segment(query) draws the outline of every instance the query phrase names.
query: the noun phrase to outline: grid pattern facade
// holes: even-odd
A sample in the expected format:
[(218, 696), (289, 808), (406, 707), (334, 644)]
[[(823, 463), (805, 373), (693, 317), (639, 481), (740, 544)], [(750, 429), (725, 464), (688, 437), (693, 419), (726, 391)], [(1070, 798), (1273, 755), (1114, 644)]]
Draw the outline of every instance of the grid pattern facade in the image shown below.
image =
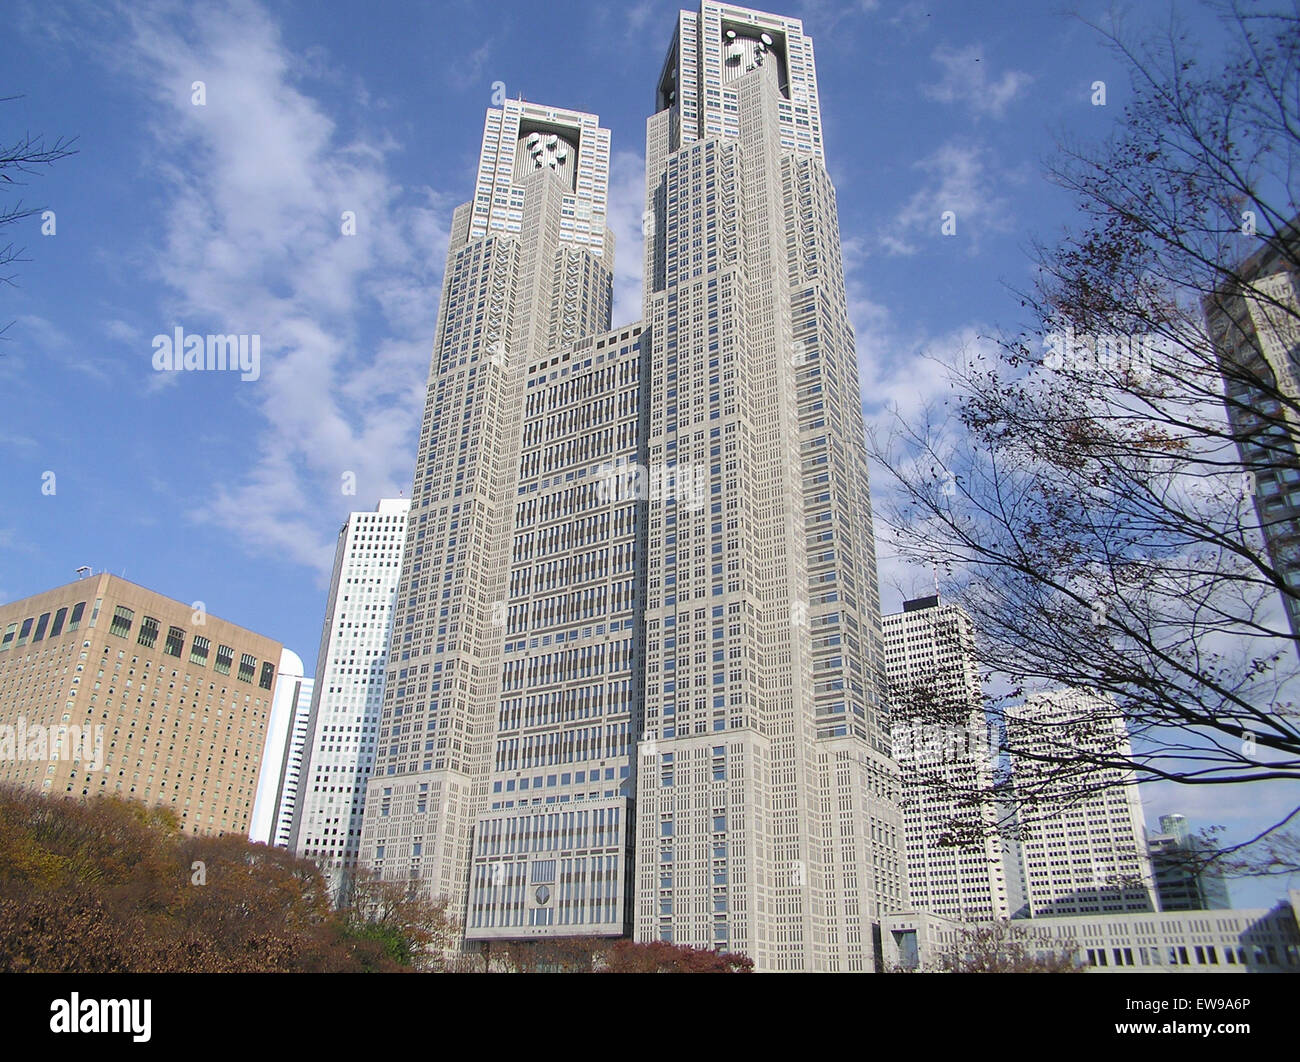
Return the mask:
[[(894, 722), (894, 753), (901, 767), (910, 907), (966, 921), (1010, 918), (1017, 907), (1010, 895), (994, 807), (962, 800), (962, 794), (986, 793), (993, 789), (993, 764), (969, 617), (957, 606), (940, 604), (937, 596), (906, 602), (904, 611), (883, 617), (883, 629)], [(924, 721), (908, 710), (915, 704)]]
[[(1065, 689), (1028, 695), (1022, 705), (1007, 710), (1007, 727), (1013, 785), (1020, 811), (1020, 826), (1030, 917), (1156, 910), (1154, 884), (1148, 855), (1140, 800), (1131, 773), (1091, 762), (1090, 757), (1128, 757), (1128, 737), (1122, 717), (1109, 699), (1083, 690)], [(1060, 763), (1081, 763), (1082, 771), (1062, 772)]]
[[(1089, 973), (1300, 973), (1300, 923), (1297, 919), (1300, 893), (1292, 891), (1289, 898), (1273, 908), (1149, 914), (1126, 913), (1019, 920), (1009, 925), (1009, 940), (1024, 944), (1031, 956), (1070, 955)], [(938, 969), (941, 956), (959, 951), (972, 926), (929, 913), (889, 915), (882, 928), (887, 968)]]
[(1224, 909), (1231, 907), (1226, 882), (1217, 864), (1206, 865), (1205, 861), (1213, 854), (1213, 848), (1189, 833), (1186, 820), (1182, 815), (1163, 815), (1160, 820), (1161, 833), (1148, 837), (1149, 849), (1161, 911)]
[(599, 127), (597, 115), (557, 108), (544, 107), (518, 100), (506, 100), (501, 108), (487, 111), (474, 199), (470, 207), (468, 239), (479, 240), (491, 235), (521, 234), (525, 227), (525, 185), (534, 171), (550, 170), (561, 182), (560, 225), (563, 241), (588, 250), (591, 256), (612, 263), (613, 238), (607, 227), (610, 132)]
[(823, 161), (822, 135), (813, 46), (798, 19), (714, 2), (703, 2), (699, 11), (680, 11), (676, 36), (662, 68), (656, 98), (656, 111), (675, 110), (682, 144), (705, 139), (735, 138), (739, 135), (741, 110), (739, 82), (758, 66), (766, 64), (774, 72), (781, 95), (777, 102), (778, 146), (783, 153), (807, 155)]
[(591, 339), (528, 372), (508, 596), (495, 612), (504, 637), (500, 704), (495, 723), (489, 806), (476, 825), (466, 936), (472, 939), (558, 935), (627, 935), (629, 927), (635, 743), (642, 727), (640, 681), (643, 634), (639, 609), (646, 529), (644, 500), (608, 477), (609, 468), (645, 467), (645, 384), (647, 344), (639, 324)]
[(694, 509), (651, 497), (649, 506), (645, 734), (638, 785), (637, 938), (743, 951), (771, 970), (866, 970), (877, 964), (869, 925), (906, 902), (898, 771), (890, 756), (884, 706), (885, 675), (856, 356), (846, 305), (834, 194), (822, 162), (811, 45), (794, 20), (706, 2), (698, 14), (682, 14), (647, 132), (645, 317), (651, 337), (649, 459), (707, 481), (707, 504)]
[(1249, 488), (1271, 564), (1290, 592), (1282, 597), (1292, 635), (1300, 639), (1300, 455), (1295, 447), (1300, 428), (1300, 277), (1275, 249), (1269, 249), (1242, 265), (1245, 288), (1207, 299), (1208, 326), (1224, 370), (1227, 412), (1244, 470), (1254, 479)]
[[(248, 834), (282, 646), (270, 639), (119, 578), (100, 574), (0, 607), (0, 721), (30, 739), (0, 747), (0, 781), (45, 793), (118, 796), (173, 810), (184, 831), (199, 834)], [(79, 728), (82, 756), (71, 755), (77, 746), (52, 740), (54, 731)], [(52, 736), (43, 749), (30, 740), (39, 726)], [(98, 727), (103, 744), (97, 757), (92, 747)]]
[(466, 913), (472, 833), (485, 806), (502, 691), (504, 632), (499, 610), (508, 597), (528, 370), (560, 361), (564, 351), (554, 344), (607, 331), (612, 307), (612, 237), (605, 227), (609, 139), (593, 115), (507, 100), (503, 108), (488, 111), (474, 201), (455, 210), (395, 606), (373, 774), (368, 782), (358, 860), (387, 878), (419, 881), (430, 893), (447, 897), (458, 917)]
[(270, 838), (272, 844), (278, 847), (289, 847), (294, 814), (302, 794), (302, 782), (304, 762), (308, 744), (311, 706), (315, 682), (310, 678), (294, 677), (284, 681), (293, 683), (288, 695), (292, 705), (291, 721), (283, 760), (280, 765), (280, 776), (277, 788), (276, 813)]
[(372, 772), (379, 728), (392, 619), (410, 504), (408, 499), (385, 499), (371, 512), (354, 512), (340, 531), (318, 660), (318, 678), (305, 729), (302, 797), (296, 802), (288, 844), (297, 855), (313, 859), (321, 866), (332, 889), (339, 889), (357, 864), (367, 783)]

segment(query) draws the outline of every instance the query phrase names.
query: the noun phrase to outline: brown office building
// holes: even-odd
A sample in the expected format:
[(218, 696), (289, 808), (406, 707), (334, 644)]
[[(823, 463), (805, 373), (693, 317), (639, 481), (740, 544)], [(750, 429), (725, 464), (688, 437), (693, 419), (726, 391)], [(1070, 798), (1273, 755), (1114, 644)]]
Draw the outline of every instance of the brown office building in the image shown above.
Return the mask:
[(40, 792), (86, 796), (112, 794), (172, 809), (186, 833), (248, 833), (282, 645), (275, 641), (111, 575), (100, 574), (0, 607), (0, 784), (16, 784)]

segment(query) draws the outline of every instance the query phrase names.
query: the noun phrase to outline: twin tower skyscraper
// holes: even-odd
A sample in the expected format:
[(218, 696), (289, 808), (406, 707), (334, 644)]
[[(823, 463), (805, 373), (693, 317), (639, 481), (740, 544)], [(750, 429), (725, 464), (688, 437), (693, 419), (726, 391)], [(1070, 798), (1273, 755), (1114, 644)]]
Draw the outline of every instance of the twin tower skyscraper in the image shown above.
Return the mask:
[(744, 952), (763, 970), (872, 970), (881, 915), (907, 904), (898, 770), (890, 755), (880, 610), (856, 353), (847, 308), (834, 190), (825, 170), (813, 49), (798, 20), (708, 1), (680, 16), (647, 120), (643, 320), (611, 331), (613, 237), (607, 226), (610, 136), (594, 115), (512, 99), (487, 114), (474, 198), (454, 212), (359, 854), (360, 864), (450, 898), (469, 941), (617, 935)]

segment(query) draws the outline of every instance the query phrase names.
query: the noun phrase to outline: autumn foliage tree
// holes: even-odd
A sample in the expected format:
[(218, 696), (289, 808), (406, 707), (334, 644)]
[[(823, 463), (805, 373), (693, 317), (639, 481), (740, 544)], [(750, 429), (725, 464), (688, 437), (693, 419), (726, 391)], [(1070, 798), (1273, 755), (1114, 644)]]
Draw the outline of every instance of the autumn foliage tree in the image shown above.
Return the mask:
[(666, 943), (661, 941), (643, 942), (620, 940), (610, 948), (601, 967), (603, 972), (614, 973), (752, 973), (754, 965), (752, 959), (740, 954)]
[(313, 863), (239, 837), (205, 837), (183, 834), (171, 812), (117, 799), (72, 800), (0, 787), (0, 970), (44, 972), (343, 972), (419, 970), (437, 919), (419, 902), (402, 900), (338, 912), (331, 908), (325, 883)]

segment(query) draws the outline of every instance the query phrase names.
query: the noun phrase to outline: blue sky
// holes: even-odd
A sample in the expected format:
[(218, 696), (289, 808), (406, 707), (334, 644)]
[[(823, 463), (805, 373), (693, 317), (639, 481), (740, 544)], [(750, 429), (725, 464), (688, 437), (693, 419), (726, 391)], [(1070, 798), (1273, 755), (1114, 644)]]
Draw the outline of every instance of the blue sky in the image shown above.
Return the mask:
[[(0, 324), (13, 322), (0, 346), (0, 597), (10, 601), (70, 581), (79, 564), (107, 570), (279, 639), (314, 666), (336, 533), (348, 512), (409, 489), (451, 210), (470, 196), (485, 109), (499, 80), (509, 95), (596, 112), (613, 134), (611, 221), (618, 239), (616, 325), (638, 319), (644, 123), (680, 3), (324, 3), (86, 4), (19, 0), (8, 5), (0, 56), (0, 95), (24, 95), (0, 107), (0, 142), (24, 131), (78, 136), (78, 153), (21, 189), (25, 202), (55, 211), (53, 236), (33, 217), (12, 237), (28, 250), (15, 287), (0, 287)], [(1041, 176), (1056, 135), (1101, 139), (1123, 110), (1128, 79), (1091, 29), (1042, 2), (814, 2), (785, 4), (815, 40), (828, 165), (836, 183), (867, 416), (894, 402), (907, 412), (943, 395), (947, 384), (927, 357), (992, 345), (980, 336), (1028, 325), (1008, 287), (1028, 284), (1030, 239), (1051, 240), (1071, 218), (1071, 201)], [(261, 335), (261, 375), (154, 372), (152, 338), (182, 326), (186, 332)], [(1222, 822), (1235, 834), (1259, 820), (1259, 799), (1164, 790), (1147, 795), (1148, 816), (1180, 809), (1198, 825)], [(926, 582), (883, 559), (882, 591), (887, 612)], [(1237, 902), (1269, 903), (1277, 887), (1235, 889)], [(1212, 39), (1216, 29), (1197, 8), (1178, 5)], [(1073, 9), (1099, 20), (1108, 4), (1083, 1)], [(957, 213), (957, 235), (940, 235), (942, 211)], [(1092, 105), (1092, 83), (1106, 81), (1107, 106)], [(356, 214), (356, 236), (341, 235), (342, 212)], [(193, 82), (205, 82), (206, 106), (193, 105)], [(345, 473), (355, 474), (356, 496), (342, 493)]]

